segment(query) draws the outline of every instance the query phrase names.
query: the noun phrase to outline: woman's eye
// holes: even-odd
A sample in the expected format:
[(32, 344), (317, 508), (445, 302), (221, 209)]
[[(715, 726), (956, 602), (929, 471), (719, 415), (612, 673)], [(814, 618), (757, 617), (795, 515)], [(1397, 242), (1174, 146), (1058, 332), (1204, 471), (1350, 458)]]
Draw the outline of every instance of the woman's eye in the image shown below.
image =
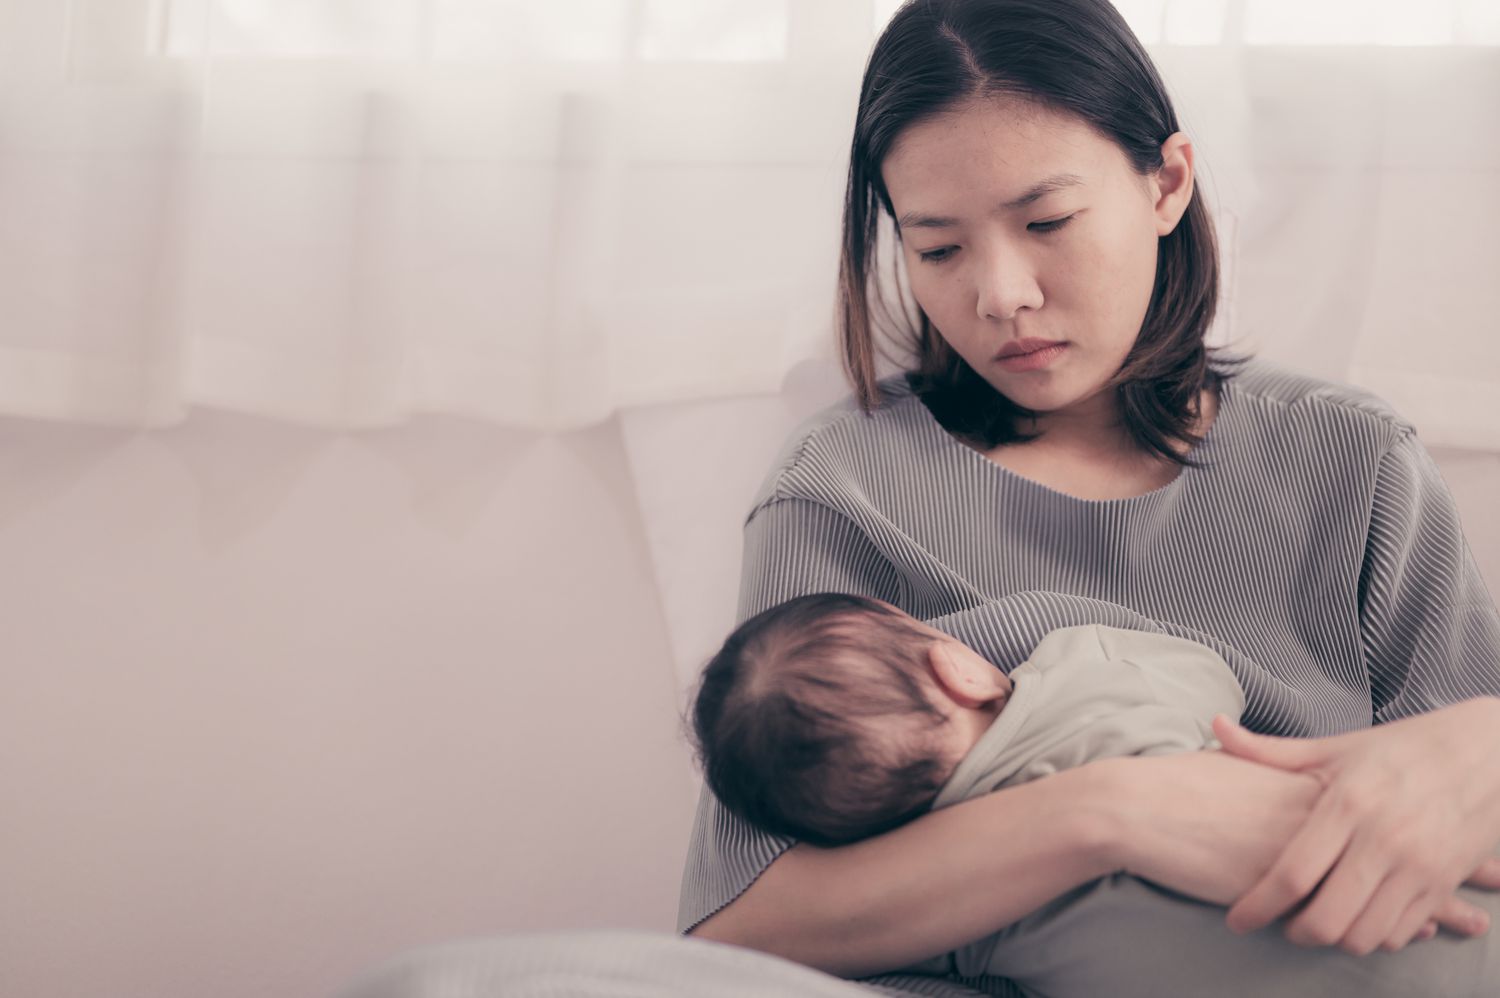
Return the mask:
[[(949, 260), (956, 251), (958, 247), (941, 247), (927, 251), (919, 251), (918, 256), (924, 262), (934, 264), (940, 264)], [(1059, 219), (1043, 222), (1032, 223), (1027, 227), (1031, 231), (1041, 233), (1051, 233), (1059, 230), (1069, 223), (1076, 215), (1070, 215)]]
[(1070, 215), (1053, 221), (1033, 223), (1027, 227), (1032, 231), (1044, 233), (1056, 231), (1066, 225), (1074, 216)]

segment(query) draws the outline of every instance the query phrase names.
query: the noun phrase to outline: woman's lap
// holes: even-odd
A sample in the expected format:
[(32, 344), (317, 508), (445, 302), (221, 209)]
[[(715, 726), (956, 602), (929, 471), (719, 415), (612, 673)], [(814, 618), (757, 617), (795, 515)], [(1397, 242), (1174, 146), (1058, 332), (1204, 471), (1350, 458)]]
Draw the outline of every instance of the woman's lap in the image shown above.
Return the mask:
[[(1392, 953), (1381, 951), (1359, 958), (1334, 947), (1301, 947), (1285, 940), (1280, 922), (1245, 937), (1233, 934), (1224, 924), (1225, 908), (1192, 900), (1122, 873), (1082, 886), (996, 935), (958, 951), (958, 971), (963, 974), (991, 973), (1010, 977), (1028, 991), (1052, 998), (1088, 998), (1106, 994), (1114, 998), (1163, 998), (1212, 994), (1217, 998), (1322, 998), (1329, 995), (1358, 995), (1362, 998), (1452, 998), (1500, 994), (1500, 946), (1488, 936), (1465, 938), (1442, 934)], [(1494, 924), (1500, 924), (1500, 893), (1461, 888), (1464, 898), (1490, 912)]]

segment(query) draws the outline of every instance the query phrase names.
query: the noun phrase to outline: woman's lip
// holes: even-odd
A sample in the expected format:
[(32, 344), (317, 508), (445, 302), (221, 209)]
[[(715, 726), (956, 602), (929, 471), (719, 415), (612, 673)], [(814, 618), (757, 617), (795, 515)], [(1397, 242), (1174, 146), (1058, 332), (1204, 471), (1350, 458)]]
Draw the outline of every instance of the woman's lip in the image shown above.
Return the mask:
[(1026, 337), (1008, 342), (1002, 346), (996, 359), (1004, 359), (1008, 357), (1031, 353), (1059, 344), (1065, 341), (1054, 341), (1032, 337)]
[[(996, 356), (995, 363), (1008, 372), (1022, 372), (1036, 370), (1050, 365), (1065, 352), (1068, 343), (1053, 341), (1032, 341), (1042, 345), (1027, 352)], [(1025, 345), (1028, 341), (1018, 341), (1017, 345)]]

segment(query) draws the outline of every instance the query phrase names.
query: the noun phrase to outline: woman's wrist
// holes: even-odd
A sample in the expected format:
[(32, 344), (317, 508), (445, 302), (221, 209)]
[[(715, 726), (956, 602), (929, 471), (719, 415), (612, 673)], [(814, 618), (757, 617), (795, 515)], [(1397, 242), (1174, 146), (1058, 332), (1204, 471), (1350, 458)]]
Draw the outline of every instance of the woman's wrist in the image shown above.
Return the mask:
[(1128, 757), (1117, 757), (1097, 761), (1081, 767), (1077, 772), (1089, 781), (1085, 791), (1079, 798), (1083, 803), (1079, 816), (1079, 836), (1085, 860), (1101, 876), (1127, 870), (1137, 863), (1135, 845), (1148, 837), (1149, 829), (1142, 824), (1148, 817), (1135, 802), (1138, 798), (1135, 759)]

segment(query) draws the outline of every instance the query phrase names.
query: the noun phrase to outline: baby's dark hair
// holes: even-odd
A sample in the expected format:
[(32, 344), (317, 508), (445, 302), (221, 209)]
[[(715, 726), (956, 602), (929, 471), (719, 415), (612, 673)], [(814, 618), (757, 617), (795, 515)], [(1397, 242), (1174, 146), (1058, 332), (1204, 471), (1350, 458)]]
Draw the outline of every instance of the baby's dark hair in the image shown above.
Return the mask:
[(694, 748), (708, 785), (727, 808), (763, 830), (822, 846), (837, 846), (889, 830), (927, 811), (947, 778), (950, 761), (940, 757), (927, 734), (947, 721), (926, 693), (927, 654), (935, 639), (913, 626), (913, 621), (878, 601), (854, 595), (824, 593), (788, 600), (740, 624), (704, 669), (693, 711)]

